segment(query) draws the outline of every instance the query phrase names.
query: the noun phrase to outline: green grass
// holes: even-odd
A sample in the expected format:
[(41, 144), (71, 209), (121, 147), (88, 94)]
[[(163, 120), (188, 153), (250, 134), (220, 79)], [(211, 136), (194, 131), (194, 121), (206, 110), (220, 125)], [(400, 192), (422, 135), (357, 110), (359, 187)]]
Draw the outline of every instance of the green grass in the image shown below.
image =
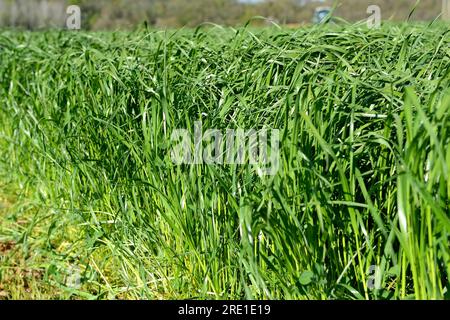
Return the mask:
[[(297, 30), (205, 28), (190, 30), (119, 33), (51, 32), (36, 33), (4, 31), (0, 35), (0, 243), (11, 245), (0, 261), (0, 298), (155, 299), (183, 298), (204, 299), (438, 299), (449, 298), (450, 250), (450, 41), (448, 25), (387, 25), (375, 31), (361, 26), (323, 26)], [(281, 167), (275, 176), (258, 176), (250, 165), (174, 165), (170, 160), (170, 133), (177, 128), (192, 129), (198, 119), (207, 128), (281, 129)], [(80, 287), (69, 286), (66, 280), (71, 268), (79, 268)], [(378, 266), (381, 283), (378, 288), (371, 288), (371, 266)]]

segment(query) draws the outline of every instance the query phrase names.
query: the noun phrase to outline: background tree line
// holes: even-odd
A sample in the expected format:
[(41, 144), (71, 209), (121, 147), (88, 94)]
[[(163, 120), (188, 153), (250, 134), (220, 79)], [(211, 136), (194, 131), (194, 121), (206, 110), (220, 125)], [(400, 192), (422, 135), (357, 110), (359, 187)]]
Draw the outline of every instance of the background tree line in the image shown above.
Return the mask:
[[(239, 0), (94, 0), (0, 0), (0, 27), (20, 27), (32, 29), (63, 27), (65, 23), (67, 6), (71, 4), (80, 5), (82, 14), (82, 28), (93, 30), (125, 28), (131, 28), (146, 21), (148, 25), (159, 27), (195, 26), (205, 22), (210, 22), (225, 25), (241, 25), (256, 15), (267, 17), (281, 24), (296, 25), (310, 23), (315, 7), (322, 5), (332, 5), (333, 1), (289, 0), (268, 0), (257, 3), (245, 3)], [(379, 5), (382, 10), (382, 19), (405, 20), (408, 16), (417, 0), (339, 0), (335, 15), (350, 21), (362, 20), (368, 16), (366, 12), (368, 5)], [(440, 14), (442, 6), (441, 0), (422, 0), (412, 16), (412, 20), (432, 20)], [(255, 22), (263, 25), (264, 21)]]

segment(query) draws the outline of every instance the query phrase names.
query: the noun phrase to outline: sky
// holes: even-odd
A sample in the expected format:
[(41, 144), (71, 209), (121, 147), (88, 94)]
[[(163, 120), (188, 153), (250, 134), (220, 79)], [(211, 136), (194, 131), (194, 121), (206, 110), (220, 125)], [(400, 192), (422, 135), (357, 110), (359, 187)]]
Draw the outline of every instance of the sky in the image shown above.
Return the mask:
[(238, 0), (239, 2), (246, 3), (256, 3), (264, 1), (265, 0)]

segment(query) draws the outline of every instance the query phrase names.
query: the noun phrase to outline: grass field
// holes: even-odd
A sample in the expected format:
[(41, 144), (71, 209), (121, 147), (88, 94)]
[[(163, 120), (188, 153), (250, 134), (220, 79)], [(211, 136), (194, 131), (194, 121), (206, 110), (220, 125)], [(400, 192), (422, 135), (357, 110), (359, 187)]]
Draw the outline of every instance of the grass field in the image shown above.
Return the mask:
[[(442, 299), (449, 298), (450, 250), (450, 27), (437, 24), (404, 24), (369, 30), (364, 26), (319, 26), (296, 30), (206, 27), (196, 30), (118, 32), (114, 33), (2, 31), (0, 40), (0, 298), (119, 299), (141, 298), (150, 299)], [(201, 120), (204, 128), (280, 129), (280, 166), (275, 175), (260, 175), (251, 165), (177, 165), (170, 160), (171, 132), (181, 128), (193, 131), (194, 122)]]

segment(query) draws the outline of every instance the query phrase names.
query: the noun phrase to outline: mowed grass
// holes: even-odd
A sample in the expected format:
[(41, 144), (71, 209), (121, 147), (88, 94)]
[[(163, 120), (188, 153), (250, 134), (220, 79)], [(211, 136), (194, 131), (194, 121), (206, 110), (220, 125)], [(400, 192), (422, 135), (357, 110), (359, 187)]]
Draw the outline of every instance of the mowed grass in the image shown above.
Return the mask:
[[(402, 25), (369, 30), (364, 26), (320, 26), (296, 30), (204, 27), (194, 30), (99, 33), (50, 31), (38, 33), (4, 31), (0, 35), (0, 250), (0, 298), (151, 299), (187, 298), (200, 299), (439, 299), (449, 298), (450, 246), (450, 38), (448, 25)], [(281, 130), (280, 168), (275, 176), (261, 176), (249, 165), (176, 165), (170, 160), (171, 134), (175, 129), (193, 130), (194, 122), (202, 120), (204, 130), (211, 128), (277, 129)]]

